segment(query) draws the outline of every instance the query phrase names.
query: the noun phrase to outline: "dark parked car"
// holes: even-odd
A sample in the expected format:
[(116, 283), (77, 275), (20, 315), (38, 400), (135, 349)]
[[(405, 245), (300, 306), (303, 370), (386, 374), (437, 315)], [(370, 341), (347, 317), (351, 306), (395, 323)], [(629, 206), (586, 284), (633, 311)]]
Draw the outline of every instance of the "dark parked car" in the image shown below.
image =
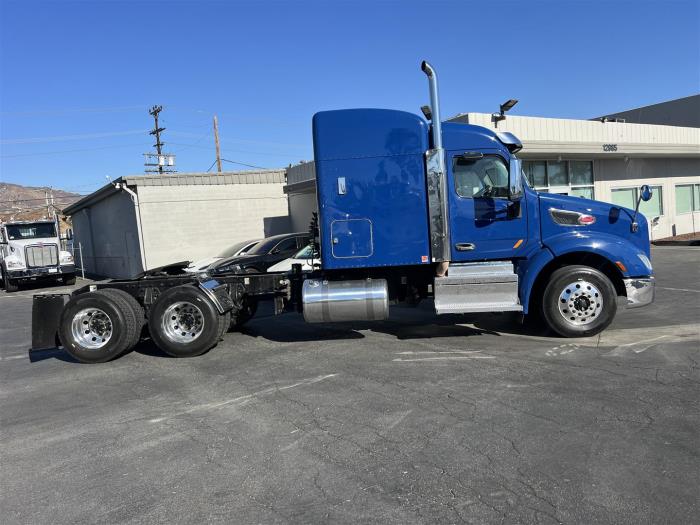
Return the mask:
[(290, 257), (309, 243), (310, 238), (307, 232), (299, 232), (274, 236), (264, 239), (244, 255), (236, 256), (215, 262), (209, 267), (209, 271), (213, 274), (229, 272), (244, 273), (265, 273), (270, 266)]

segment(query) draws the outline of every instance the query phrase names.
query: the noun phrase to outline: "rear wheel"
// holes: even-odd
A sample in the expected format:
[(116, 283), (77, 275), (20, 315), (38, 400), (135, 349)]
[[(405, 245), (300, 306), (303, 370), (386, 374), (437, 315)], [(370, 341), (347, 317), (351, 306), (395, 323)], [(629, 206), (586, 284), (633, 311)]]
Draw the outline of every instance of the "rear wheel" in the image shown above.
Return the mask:
[(584, 337), (598, 334), (610, 325), (617, 313), (617, 296), (614, 286), (608, 277), (596, 269), (584, 266), (566, 266), (555, 271), (552, 275), (542, 297), (542, 311), (544, 318), (551, 329), (565, 337)]
[(166, 290), (158, 299), (151, 309), (148, 322), (149, 329), (152, 339), (161, 350), (174, 357), (191, 357), (201, 355), (217, 344), (225, 327), (225, 315), (220, 315), (213, 303), (196, 286), (184, 285)]
[(116, 295), (98, 291), (82, 294), (71, 298), (64, 308), (59, 323), (59, 338), (66, 351), (77, 360), (87, 363), (99, 363), (109, 361), (131, 348), (139, 327), (129, 304)]
[(132, 295), (120, 289), (104, 289), (97, 292), (116, 298), (115, 300), (121, 300), (126, 305), (127, 305), (133, 314), (134, 322), (136, 328), (129, 343), (128, 349), (130, 349), (138, 343), (141, 337), (142, 329), (146, 322), (144, 309)]

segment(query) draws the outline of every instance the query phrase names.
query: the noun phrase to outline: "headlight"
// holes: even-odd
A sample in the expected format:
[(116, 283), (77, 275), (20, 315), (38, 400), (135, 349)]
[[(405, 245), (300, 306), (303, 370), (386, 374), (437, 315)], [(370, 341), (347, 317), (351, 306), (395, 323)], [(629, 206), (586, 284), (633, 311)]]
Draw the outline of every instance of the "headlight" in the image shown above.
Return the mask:
[(653, 272), (652, 264), (650, 260), (645, 254), (641, 253), (637, 255), (639, 256), (638, 257), (649, 271), (649, 272)]
[[(231, 264), (233, 265), (228, 265), (216, 268), (213, 273), (221, 274), (222, 273), (239, 273), (241, 269), (241, 266), (237, 264)], [(211, 270), (210, 268), (210, 272), (211, 274)]]
[(5, 260), (7, 268), (10, 269), (14, 269), (23, 268), (24, 264), (18, 258), (14, 257), (7, 257)]
[(74, 259), (72, 255), (68, 252), (64, 251), (61, 251), (60, 256), (60, 263), (63, 264), (72, 264), (74, 263)]

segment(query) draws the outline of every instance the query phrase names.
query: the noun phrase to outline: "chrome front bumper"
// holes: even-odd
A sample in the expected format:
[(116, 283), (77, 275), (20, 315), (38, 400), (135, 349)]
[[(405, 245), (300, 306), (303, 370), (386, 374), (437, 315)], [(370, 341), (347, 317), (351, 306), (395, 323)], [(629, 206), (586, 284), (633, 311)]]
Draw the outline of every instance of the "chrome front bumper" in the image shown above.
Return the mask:
[(627, 308), (635, 308), (645, 306), (653, 302), (655, 295), (655, 280), (653, 276), (648, 278), (632, 278), (623, 280), (625, 285), (627, 298)]

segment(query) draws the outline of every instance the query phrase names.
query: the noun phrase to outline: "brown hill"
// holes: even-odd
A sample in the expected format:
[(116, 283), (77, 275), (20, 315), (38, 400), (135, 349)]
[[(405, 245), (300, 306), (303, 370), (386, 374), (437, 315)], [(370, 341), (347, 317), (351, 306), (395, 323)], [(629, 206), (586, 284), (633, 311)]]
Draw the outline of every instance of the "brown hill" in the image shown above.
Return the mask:
[(32, 187), (0, 182), (0, 221), (19, 220), (33, 220), (47, 218), (46, 191), (49, 195), (53, 194), (53, 203), (56, 208), (56, 213), (60, 215), (62, 209), (78, 200), (81, 196), (77, 194), (47, 187)]

